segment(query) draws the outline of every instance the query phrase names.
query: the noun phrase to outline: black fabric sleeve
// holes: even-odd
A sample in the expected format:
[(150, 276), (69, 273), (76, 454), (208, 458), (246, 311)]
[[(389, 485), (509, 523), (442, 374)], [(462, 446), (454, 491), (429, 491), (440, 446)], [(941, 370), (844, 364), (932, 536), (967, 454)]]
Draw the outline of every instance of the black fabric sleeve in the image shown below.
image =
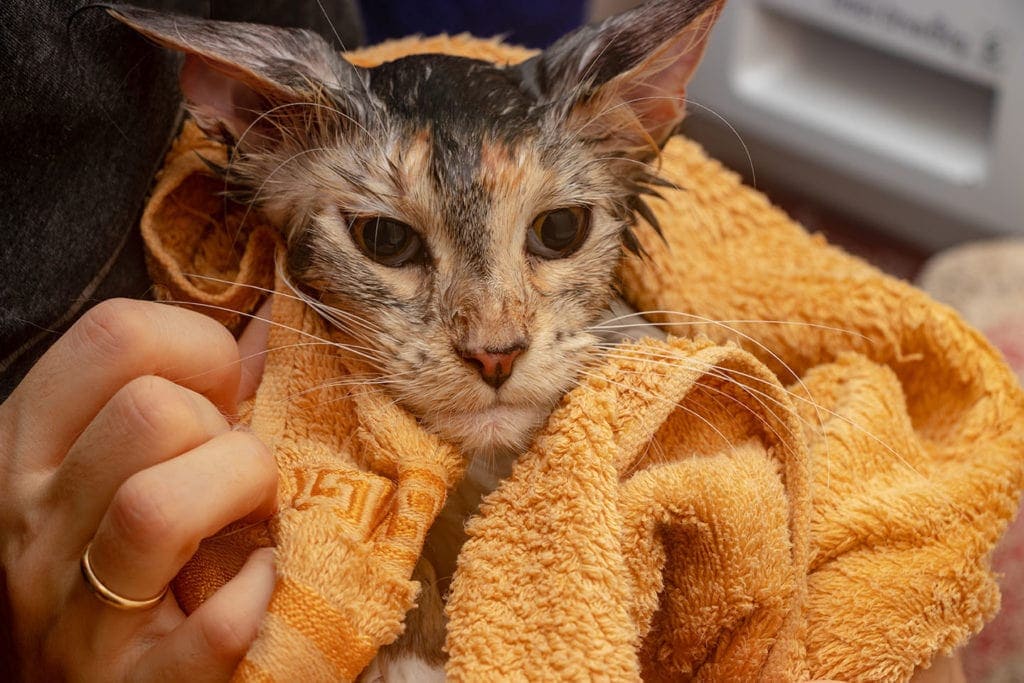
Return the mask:
[[(146, 297), (149, 287), (136, 223), (154, 174), (180, 122), (180, 96), (176, 87), (179, 57), (151, 44), (83, 0), (8, 0), (0, 3), (0, 293), (0, 400), (4, 399), (40, 354), (79, 316), (94, 303), (113, 296)], [(152, 0), (138, 4), (218, 19), (241, 20), (313, 28), (337, 45), (356, 47), (363, 36), (354, 0)]]

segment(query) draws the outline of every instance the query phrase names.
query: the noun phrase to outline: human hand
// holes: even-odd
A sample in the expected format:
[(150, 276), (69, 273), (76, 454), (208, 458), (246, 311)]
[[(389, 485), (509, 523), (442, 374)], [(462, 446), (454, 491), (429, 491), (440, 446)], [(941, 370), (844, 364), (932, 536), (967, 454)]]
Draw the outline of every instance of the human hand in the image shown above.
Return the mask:
[(263, 518), (275, 511), (277, 470), (269, 450), (251, 433), (233, 429), (224, 415), (233, 413), (239, 394), (254, 391), (264, 356), (243, 370), (238, 353), (248, 355), (265, 347), (265, 326), (251, 327), (238, 344), (222, 326), (198, 313), (154, 303), (116, 300), (96, 305), (46, 352), (0, 409), (0, 562), (6, 571), (13, 631), (24, 676), (29, 679), (226, 681), (253, 640), (275, 583), (270, 549), (255, 552), (238, 575), (187, 618), (170, 594), (150, 609), (122, 611), (99, 600), (82, 577), (79, 558), (91, 541), (90, 561), (100, 581), (121, 596), (138, 600), (158, 596), (203, 540), (234, 520)]

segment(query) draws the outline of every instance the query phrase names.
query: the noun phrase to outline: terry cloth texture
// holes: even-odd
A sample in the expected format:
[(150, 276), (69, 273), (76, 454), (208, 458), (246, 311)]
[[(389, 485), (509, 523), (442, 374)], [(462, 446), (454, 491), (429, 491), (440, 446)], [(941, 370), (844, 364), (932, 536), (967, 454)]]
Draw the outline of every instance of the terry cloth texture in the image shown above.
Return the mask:
[[(686, 312), (655, 316), (676, 338), (623, 345), (563, 400), (528, 451), (471, 522), (448, 602), (448, 674), (452, 680), (801, 680), (809, 676), (856, 680), (900, 680), (963, 643), (996, 613), (1000, 602), (988, 555), (1015, 511), (1024, 478), (1024, 396), (999, 354), (950, 309), (810, 235), (686, 139), (670, 141), (662, 159), (664, 174), (681, 186), (655, 208), (666, 238), (641, 230), (647, 259), (627, 258), (620, 273), (627, 298), (641, 310)], [(282, 254), (274, 231), (257, 214), (226, 201), (199, 156), (224, 164), (224, 151), (189, 127), (172, 150), (142, 221), (153, 274), (167, 298), (194, 302), (235, 329), (266, 287), (276, 289), (265, 376), (245, 419), (278, 455), (281, 511), (267, 525), (229, 529), (206, 543), (173, 585), (183, 608), (191, 610), (236, 571), (251, 548), (274, 544), (279, 579), (261, 633), (237, 672), (237, 680), (352, 680), (399, 631), (419, 587), (409, 579), (427, 530), (464, 465), (458, 454), (379, 393), (335, 381), (367, 370), (352, 355), (310, 341), (345, 338), (291, 296), (273, 264)], [(460, 37), (397, 42), (349, 56), (364, 65), (414, 51), (442, 51), (493, 59), (520, 59), (525, 52)]]

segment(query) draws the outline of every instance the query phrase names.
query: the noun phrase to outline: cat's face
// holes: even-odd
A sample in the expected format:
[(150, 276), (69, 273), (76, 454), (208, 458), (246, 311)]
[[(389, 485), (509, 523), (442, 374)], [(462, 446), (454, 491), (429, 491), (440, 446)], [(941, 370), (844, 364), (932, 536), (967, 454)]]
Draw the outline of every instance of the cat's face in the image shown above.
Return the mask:
[[(217, 37), (183, 68), (182, 87), (201, 126), (237, 144), (230, 179), (249, 188), (262, 209), (285, 229), (289, 245), (289, 272), (299, 291), (335, 311), (347, 334), (366, 347), (387, 391), (435, 431), (472, 454), (519, 449), (577, 378), (595, 339), (589, 330), (613, 297), (615, 270), (624, 245), (631, 246), (635, 211), (654, 178), (646, 163), (682, 117), (681, 96), (718, 5), (676, 0), (568, 36), (538, 58), (509, 69), (458, 57), (419, 54), (363, 71), (353, 67), (304, 41), (297, 47), (278, 35), (259, 58), (247, 58), (237, 33), (229, 48)], [(153, 14), (131, 15), (128, 22), (191, 54), (196, 38), (183, 47), (154, 26)], [(209, 54), (226, 52), (227, 67), (210, 69)], [(293, 67), (267, 59), (267, 51), (292, 55)], [(215, 85), (225, 94), (210, 98)]]
[(290, 270), (295, 278), (329, 305), (358, 315), (374, 332), (352, 325), (355, 336), (372, 348), (390, 392), (436, 431), (471, 451), (519, 447), (573, 382), (595, 338), (587, 330), (608, 304), (626, 225), (622, 199), (625, 189), (612, 164), (573, 129), (534, 103), (502, 69), (464, 59), (427, 55), (406, 58), (369, 72), (368, 84), (375, 111), (336, 139), (302, 146), (320, 149), (284, 165), (278, 159), (301, 150), (281, 150), (264, 161), (279, 170), (264, 202), (271, 211), (292, 218)]

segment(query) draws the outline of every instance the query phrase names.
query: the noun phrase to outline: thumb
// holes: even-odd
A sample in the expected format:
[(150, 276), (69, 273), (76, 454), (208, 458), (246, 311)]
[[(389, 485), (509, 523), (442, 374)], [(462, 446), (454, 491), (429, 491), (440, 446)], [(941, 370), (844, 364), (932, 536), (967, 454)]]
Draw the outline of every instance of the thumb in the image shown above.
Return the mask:
[(240, 402), (253, 396), (261, 380), (265, 365), (267, 343), (271, 317), (271, 308), (273, 300), (272, 294), (261, 305), (245, 328), (238, 340), (239, 355), (241, 360), (241, 377), (236, 398)]

